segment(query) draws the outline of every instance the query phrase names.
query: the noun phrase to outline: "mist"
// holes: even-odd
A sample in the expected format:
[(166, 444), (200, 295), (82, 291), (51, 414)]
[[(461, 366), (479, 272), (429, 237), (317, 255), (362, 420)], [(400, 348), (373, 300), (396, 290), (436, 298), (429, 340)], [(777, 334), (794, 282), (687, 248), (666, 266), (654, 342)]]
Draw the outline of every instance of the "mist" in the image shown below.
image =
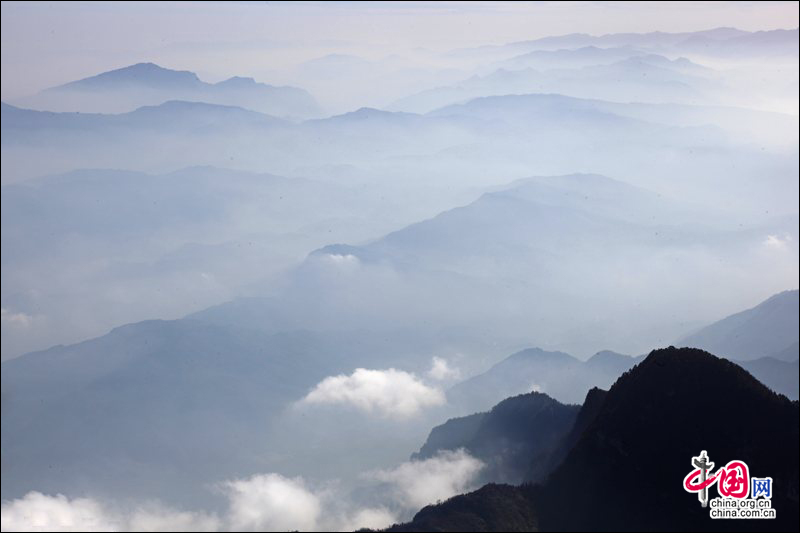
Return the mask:
[[(349, 530), (407, 522), (423, 507), (496, 481), (494, 463), (461, 447), (413, 459), (432, 429), (449, 419), (489, 411), (505, 397), (539, 391), (566, 405), (580, 404), (593, 387), (607, 387), (654, 348), (704, 338), (702, 328), (799, 286), (798, 13), (796, 3), (516, 3), (74, 3), (2, 3), (2, 259), (2, 530), (63, 528), (95, 530)], [(791, 362), (798, 334), (775, 327), (764, 353), (716, 353), (740, 362), (767, 356)], [(529, 349), (570, 358), (565, 371), (512, 358)], [(601, 368), (592, 357), (607, 349), (624, 358)], [(750, 372), (766, 382), (774, 370), (753, 365)]]

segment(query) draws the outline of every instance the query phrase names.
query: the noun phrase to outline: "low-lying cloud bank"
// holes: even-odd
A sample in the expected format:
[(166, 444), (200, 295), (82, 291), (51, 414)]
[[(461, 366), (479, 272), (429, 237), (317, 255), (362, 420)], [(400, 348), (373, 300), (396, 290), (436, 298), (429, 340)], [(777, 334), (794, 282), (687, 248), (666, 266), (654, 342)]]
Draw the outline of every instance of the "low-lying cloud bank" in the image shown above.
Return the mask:
[(4, 501), (0, 513), (3, 531), (212, 531), (221, 530), (222, 523), (216, 515), (199, 512), (191, 512), (176, 510), (157, 504), (145, 505), (124, 511), (116, 510), (91, 498), (78, 498), (72, 499), (60, 494), (51, 496), (36, 492), (30, 492), (22, 498), (11, 501)]
[(368, 472), (362, 476), (366, 482), (377, 482), (386, 488), (387, 500), (380, 505), (359, 505), (334, 484), (316, 487), (300, 477), (290, 478), (275, 473), (259, 474), (246, 478), (222, 482), (218, 487), (228, 500), (227, 510), (222, 514), (174, 509), (159, 503), (148, 503), (126, 509), (91, 498), (70, 498), (61, 494), (52, 496), (33, 491), (18, 499), (1, 503), (2, 531), (265, 531), (288, 530), (315, 531), (350, 531), (362, 528), (380, 529), (407, 518), (421, 507), (469, 490), (484, 464), (463, 450), (443, 452), (424, 461), (409, 461), (391, 469)]
[(391, 484), (397, 502), (409, 509), (418, 509), (426, 505), (446, 499), (469, 490), (477, 475), (484, 466), (483, 462), (473, 457), (463, 449), (453, 451), (443, 451), (431, 458), (421, 461), (408, 461), (392, 469), (375, 471), (364, 475), (365, 478)]

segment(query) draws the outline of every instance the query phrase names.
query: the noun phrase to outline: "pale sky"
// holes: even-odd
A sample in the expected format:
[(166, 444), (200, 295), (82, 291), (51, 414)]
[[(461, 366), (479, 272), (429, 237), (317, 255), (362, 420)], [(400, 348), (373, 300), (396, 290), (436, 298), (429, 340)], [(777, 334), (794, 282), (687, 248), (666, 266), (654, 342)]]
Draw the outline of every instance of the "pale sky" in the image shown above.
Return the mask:
[(153, 61), (167, 67), (192, 70), (211, 82), (233, 75), (249, 75), (340, 50), (358, 54), (386, 55), (420, 47), (441, 50), (485, 44), (497, 44), (575, 32), (598, 34), (619, 32), (690, 31), (729, 26), (747, 30), (763, 30), (798, 27), (798, 2), (384, 2), (3, 2), (2, 7), (2, 100), (7, 100), (33, 93), (41, 89), (142, 61)]

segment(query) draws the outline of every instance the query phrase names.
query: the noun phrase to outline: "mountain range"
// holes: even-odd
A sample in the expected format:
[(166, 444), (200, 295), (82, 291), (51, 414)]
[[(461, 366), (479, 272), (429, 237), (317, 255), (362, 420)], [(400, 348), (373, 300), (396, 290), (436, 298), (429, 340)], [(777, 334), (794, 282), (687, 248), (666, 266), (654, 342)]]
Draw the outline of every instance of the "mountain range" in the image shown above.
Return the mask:
[[(263, 50), (250, 77), (223, 80), (140, 62), (1, 103), (0, 175), (2, 179), (2, 488), (4, 531), (9, 509), (42, 500), (77, 508), (93, 501), (113, 515), (178, 512), (177, 524), (200, 517), (213, 530), (348, 529), (396, 524), (394, 530), (712, 530), (720, 526), (680, 484), (701, 449), (718, 465), (740, 458), (760, 477), (772, 476), (777, 521), (731, 521), (732, 530), (798, 530), (798, 202), (797, 29), (758, 32), (718, 28), (684, 33), (573, 34), (453, 51), (382, 48), (322, 40), (278, 65), (271, 60), (295, 45), (261, 40), (222, 44), (224, 67), (210, 59), (198, 74), (226, 72), (242, 62), (232, 54)], [(195, 46), (175, 42), (153, 49), (177, 59)], [(62, 65), (39, 79), (59, 80)]]
[(462, 55), (478, 53), (497, 55), (509, 54), (514, 55), (537, 50), (550, 50), (573, 49), (592, 46), (605, 48), (628, 46), (653, 50), (674, 51), (717, 57), (729, 57), (744, 53), (753, 57), (773, 57), (777, 55), (791, 56), (797, 54), (796, 43), (798, 39), (798, 29), (781, 29), (752, 32), (729, 27), (719, 27), (714, 29), (692, 32), (666, 32), (658, 31), (642, 33), (614, 33), (602, 35), (592, 35), (585, 33), (575, 33), (516, 42), (503, 45), (488, 45), (476, 48), (457, 50), (451, 53)]
[(653, 350), (641, 363), (621, 376), (598, 402), (588, 403), (578, 417), (584, 427), (563, 460), (543, 483), (518, 486), (488, 485), (476, 491), (421, 510), (411, 523), (393, 526), (389, 531), (516, 531), (533, 530), (556, 531), (596, 530), (613, 531), (670, 530), (716, 530), (721, 526), (682, 485), (684, 477), (693, 469), (691, 458), (704, 450), (719, 464), (737, 459), (746, 462), (751, 476), (773, 477), (772, 507), (777, 511), (775, 520), (737, 521), (731, 525), (737, 530), (795, 530), (798, 525), (798, 458), (795, 452), (800, 439), (800, 414), (797, 404), (768, 390), (739, 366), (694, 348)]
[(41, 110), (92, 113), (124, 113), (140, 107), (159, 105), (169, 101), (180, 100), (241, 107), (284, 118), (301, 119), (319, 115), (320, 111), (315, 99), (306, 90), (287, 86), (275, 86), (257, 82), (251, 77), (233, 77), (214, 84), (201, 81), (194, 72), (167, 69), (153, 63), (139, 63), (105, 72), (44, 90), (36, 95), (19, 99), (19, 105)]
[[(486, 370), (451, 387), (447, 392), (449, 402), (466, 412), (485, 409), (504, 398), (534, 390), (545, 393), (562, 402), (579, 403), (591, 388), (607, 388), (623, 373), (642, 360), (643, 356), (632, 357), (609, 351), (600, 351), (584, 362), (564, 352), (550, 352), (537, 348), (530, 348), (511, 355)], [(679, 342), (683, 345), (709, 350), (714, 350), (741, 366), (769, 388), (794, 400), (798, 400), (798, 368), (797, 341), (792, 341), (797, 335), (797, 289), (774, 295), (752, 309), (738, 313), (733, 317), (749, 317), (753, 320), (740, 319), (732, 323), (729, 317), (709, 325)], [(760, 348), (750, 352), (741, 349), (730, 355), (718, 349), (725, 345), (758, 347), (762, 341), (769, 352), (772, 340), (777, 345), (790, 342), (784, 350), (764, 357)], [(724, 326), (725, 337), (711, 337)], [(717, 344), (703, 343), (709, 337), (720, 339)], [(770, 341), (766, 340), (764, 331), (770, 331)]]
[(713, 100), (709, 95), (719, 93), (722, 82), (712, 71), (683, 58), (673, 60), (657, 54), (633, 53), (627, 49), (603, 49), (588, 47), (576, 50), (536, 51), (500, 62), (494, 71), (481, 75), (475, 75), (456, 84), (430, 89), (403, 98), (389, 105), (388, 109), (400, 111), (427, 112), (451, 104), (462, 103), (480, 97), (516, 94), (559, 94), (572, 97), (601, 99), (616, 102), (630, 102), (706, 104)]
[[(364, 329), (338, 333), (295, 330), (283, 324), (271, 333), (268, 327), (254, 327), (229, 312), (215, 316), (211, 311), (177, 321), (147, 321), (120, 327), (99, 338), (69, 346), (58, 346), (2, 363), (4, 499), (28, 490), (64, 491), (69, 487), (168, 498), (208, 498), (202, 486), (235, 473), (261, 468), (321, 469), (308, 461), (322, 443), (339, 457), (337, 464), (348, 465), (356, 451), (361, 462), (368, 455), (379, 464), (416, 437), (415, 429), (400, 437), (385, 428), (377, 441), (358, 424), (370, 421), (355, 417), (347, 423), (324, 417), (295, 420), (289, 407), (321, 379), (360, 367), (387, 367), (402, 358), (409, 369), (424, 368), (418, 354), (435, 353), (465, 340), (465, 332), (408, 335), (407, 330), (369, 332)], [(607, 386), (643, 359), (602, 351), (584, 363), (564, 353), (531, 349), (514, 354), (483, 374), (465, 380), (447, 391), (448, 408), (430, 413), (425, 422), (452, 412), (455, 418), (433, 430), (415, 458), (424, 459), (440, 450), (466, 448), (487, 463), (483, 481), (527, 481), (543, 479), (560, 460), (563, 450), (579, 440), (576, 428), (585, 427), (603, 395), (596, 386)], [(769, 370), (767, 384), (780, 391), (780, 379), (797, 394), (797, 372)], [(312, 420), (319, 431), (310, 433), (301, 444), (285, 429)], [(544, 392), (570, 403), (584, 403), (583, 412), (553, 399)], [(262, 301), (241, 316), (264, 312)], [(352, 431), (362, 431), (358, 447), (351, 442)], [(215, 427), (214, 437), (199, 437), (207, 427)], [(754, 369), (766, 359), (743, 362)], [(515, 397), (502, 401), (493, 398), (503, 394)], [(471, 346), (486, 352), (491, 344)], [(92, 446), (87, 446), (84, 435), (92, 435)], [(194, 468), (201, 458), (209, 467)], [(462, 417), (472, 409), (486, 412)], [(154, 432), (159, 439), (142, 439)], [(748, 382), (757, 382), (746, 372)]]

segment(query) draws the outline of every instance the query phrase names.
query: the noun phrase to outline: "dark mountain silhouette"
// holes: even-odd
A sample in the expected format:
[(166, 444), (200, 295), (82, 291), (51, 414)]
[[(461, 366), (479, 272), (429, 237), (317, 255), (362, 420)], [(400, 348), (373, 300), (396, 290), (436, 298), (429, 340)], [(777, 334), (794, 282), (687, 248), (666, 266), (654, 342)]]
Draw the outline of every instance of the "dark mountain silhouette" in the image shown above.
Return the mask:
[(398, 532), (471, 531), (499, 531), (506, 532), (539, 531), (537, 515), (530, 503), (529, 489), (507, 485), (487, 484), (477, 491), (452, 498), (441, 504), (425, 507), (416, 515), (411, 523), (395, 525), (385, 530)]
[(420, 450), (412, 454), (411, 459), (416, 460), (423, 459), (434, 456), (440, 450), (453, 450), (464, 447), (472, 441), (489, 416), (489, 412), (482, 412), (461, 417), (453, 418), (440, 425), (433, 428)]
[[(584, 531), (711, 530), (724, 529), (759, 531), (796, 531), (798, 527), (798, 448), (800, 440), (798, 404), (766, 388), (738, 365), (697, 349), (671, 347), (653, 351), (645, 360), (619, 378), (607, 393), (594, 417), (586, 414), (590, 422), (567, 455), (543, 485), (512, 487), (488, 487), (421, 510), (411, 523), (398, 526), (396, 530), (410, 531), (490, 530), (496, 526), (545, 531)], [(683, 477), (692, 470), (690, 459), (704, 449), (718, 465), (737, 459), (746, 462), (752, 476), (773, 478), (772, 506), (778, 515), (775, 520), (739, 520), (722, 523), (712, 520), (693, 495), (683, 491)], [(501, 523), (493, 518), (499, 515), (513, 517), (513, 523)]]
[(535, 498), (543, 530), (705, 530), (718, 528), (698, 502), (681, 488), (683, 477), (691, 470), (690, 458), (705, 448), (718, 465), (736, 459), (746, 461), (753, 475), (774, 477), (773, 505), (778, 515), (775, 523), (738, 523), (734, 525), (749, 529), (798, 527), (798, 404), (770, 391), (740, 367), (701, 350), (668, 348), (654, 351), (639, 365), (622, 376), (609, 391), (596, 417)]
[(753, 308), (737, 313), (712, 324), (682, 339), (680, 345), (700, 348), (736, 360), (749, 360), (767, 356), (791, 357), (795, 354), (800, 330), (797, 325), (800, 321), (800, 301), (798, 297), (798, 290), (790, 290), (774, 295)]
[(544, 394), (533, 392), (506, 399), (487, 412), (449, 420), (445, 424), (435, 427), (418, 453), (412, 455), (412, 459), (424, 459), (434, 456), (438, 451), (464, 448), (472, 455), (485, 462), (487, 466), (481, 473), (481, 482), (521, 483), (530, 469), (531, 458), (550, 452), (572, 427), (580, 407), (572, 405), (563, 405)]
[(530, 462), (529, 469), (525, 476), (526, 482), (539, 482), (545, 479), (555, 468), (561, 464), (566, 456), (575, 445), (583, 433), (595, 419), (599, 413), (608, 391), (595, 387), (588, 391), (585, 400), (579, 411), (572, 427), (556, 445), (545, 451), (538, 456), (534, 456)]
[(303, 89), (286, 86), (276, 86), (256, 82), (253, 78), (235, 77), (214, 84), (204, 82), (193, 72), (167, 69), (152, 63), (139, 63), (47, 89), (36, 95), (18, 100), (20, 105), (56, 111), (74, 111), (116, 113), (128, 111), (146, 105), (156, 105), (173, 100), (187, 100), (224, 105), (237, 106), (280, 117), (307, 118), (318, 115), (320, 111), (314, 98)]

